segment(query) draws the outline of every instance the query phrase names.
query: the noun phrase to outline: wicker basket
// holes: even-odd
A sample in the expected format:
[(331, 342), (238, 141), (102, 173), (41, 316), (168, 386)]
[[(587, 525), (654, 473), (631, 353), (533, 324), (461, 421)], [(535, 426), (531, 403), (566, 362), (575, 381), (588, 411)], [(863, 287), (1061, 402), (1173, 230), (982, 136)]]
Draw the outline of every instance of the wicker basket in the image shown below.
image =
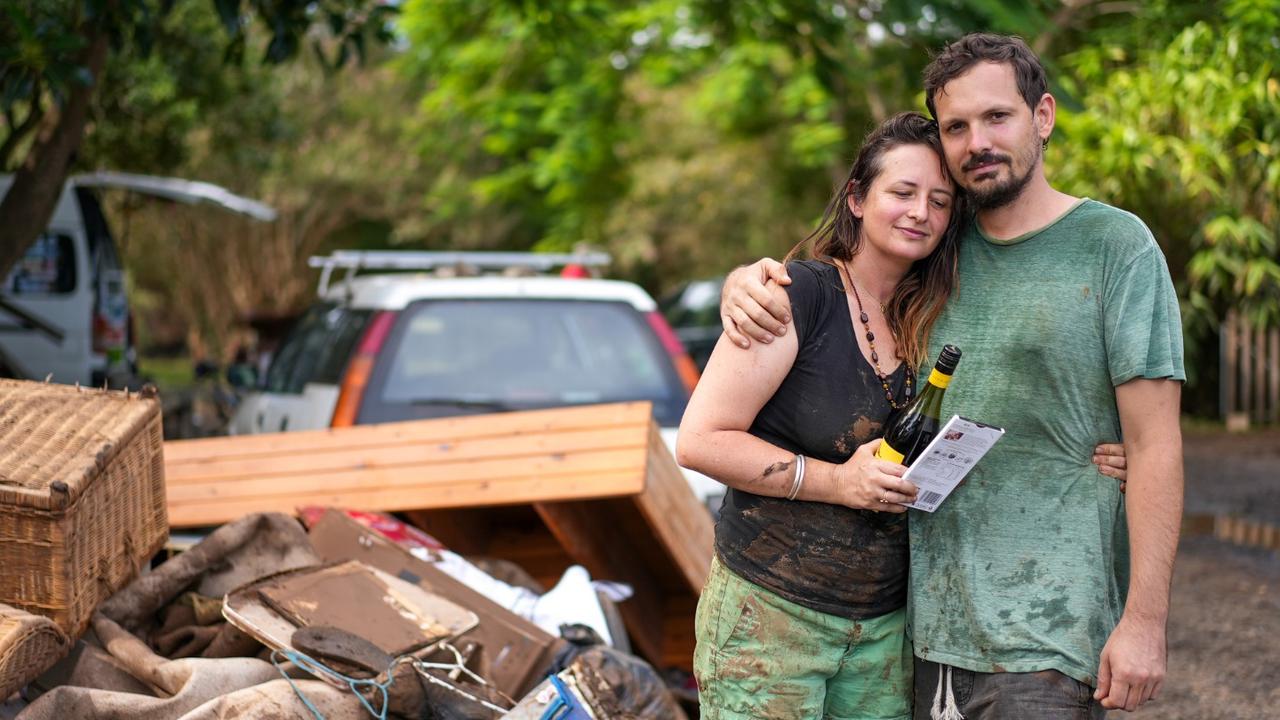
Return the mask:
[(0, 602), (53, 619), (73, 639), (84, 631), (96, 606), (132, 579), (144, 563), (164, 545), (168, 530), (163, 469), (161, 414), (157, 398), (31, 382), (0, 380), (0, 569)]
[(72, 643), (54, 622), (45, 617), (31, 614), (0, 603), (0, 702), (38, 676), (67, 654)]

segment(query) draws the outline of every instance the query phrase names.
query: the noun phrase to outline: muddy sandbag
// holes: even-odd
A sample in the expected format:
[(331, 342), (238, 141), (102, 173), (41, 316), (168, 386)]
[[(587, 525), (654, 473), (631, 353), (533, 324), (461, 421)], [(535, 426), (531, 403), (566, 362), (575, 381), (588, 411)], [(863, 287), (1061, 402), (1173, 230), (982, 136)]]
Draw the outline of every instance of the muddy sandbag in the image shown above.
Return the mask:
[(158, 653), (172, 659), (187, 657), (235, 657), (256, 655), (262, 647), (258, 641), (225, 621), (222, 615), (222, 598), (209, 598), (194, 592), (186, 592), (160, 612), (160, 626), (151, 633), (148, 639), (151, 646)]
[(292, 517), (278, 513), (261, 513), (247, 516), (218, 528), (197, 545), (135, 580), (101, 605), (98, 611), (134, 634), (143, 635), (159, 611), (190, 588), (204, 597), (220, 598), (233, 588), (273, 573), (320, 563), (301, 525)]
[(119, 662), (97, 644), (91, 632), (78, 641), (70, 654), (32, 682), (24, 693), (29, 700), (55, 687), (64, 686), (75, 686), (116, 691), (124, 693), (153, 694), (153, 690), (129, 673)]
[(570, 667), (591, 704), (610, 720), (688, 720), (686, 715), (668, 690), (661, 676), (644, 660), (604, 645), (595, 645), (585, 649), (573, 660)]
[[(300, 691), (325, 718), (353, 718), (370, 717), (353, 695), (316, 680), (294, 680), (297, 690), (277, 674), (276, 679), (218, 693), (194, 707), (189, 703), (194, 694), (164, 699), (119, 692), (72, 686), (59, 687), (43, 696), (20, 713), (14, 720), (65, 720), (69, 718), (101, 720), (242, 720), (249, 717), (258, 720), (290, 720), (314, 717), (298, 695)], [(191, 676), (192, 685), (205, 685), (206, 672), (197, 666)], [(186, 659), (172, 662), (196, 665), (211, 663), (225, 663), (229, 660)]]
[(320, 563), (304, 530), (294, 518), (280, 513), (251, 514), (217, 529), (197, 545), (137, 579), (101, 605), (98, 611), (139, 637), (147, 638), (154, 650), (171, 659), (190, 657), (222, 658), (256, 655), (262, 648), (256, 640), (222, 620), (221, 611), (222, 598), (228, 590), (272, 573)]
[(356, 696), (316, 680), (296, 679), (297, 692), (271, 663), (255, 658), (241, 658), (168, 660), (152, 652), (146, 644), (101, 614), (96, 614), (92, 626), (103, 649), (88, 645), (82, 647), (76, 664), (64, 679), (76, 685), (61, 685), (40, 696), (17, 716), (16, 720), (65, 720), (69, 718), (92, 718), (96, 720), (207, 720), (239, 718), (279, 719), (313, 717), (297, 693), (301, 692), (325, 717), (361, 717), (366, 714)]
[(294, 680), (292, 685), (281, 677), (273, 681), (246, 688), (209, 701), (174, 720), (243, 720), (248, 717), (257, 720), (283, 720), (308, 719), (315, 717), (298, 696), (300, 692), (324, 718), (367, 718), (372, 717), (351, 693), (339, 690), (319, 680)]
[[(172, 661), (155, 654), (145, 643), (102, 615), (95, 614), (92, 627), (115, 668), (122, 670), (151, 691), (152, 695), (117, 690), (119, 679), (103, 676), (113, 687), (59, 686), (42, 695), (19, 715), (20, 720), (64, 720), (68, 718), (94, 718), (100, 720), (169, 720), (180, 717), (212, 699), (278, 678), (280, 674), (272, 664), (253, 658), (232, 658), (217, 660), (193, 658)], [(76, 681), (92, 682), (93, 678), (82, 675)]]

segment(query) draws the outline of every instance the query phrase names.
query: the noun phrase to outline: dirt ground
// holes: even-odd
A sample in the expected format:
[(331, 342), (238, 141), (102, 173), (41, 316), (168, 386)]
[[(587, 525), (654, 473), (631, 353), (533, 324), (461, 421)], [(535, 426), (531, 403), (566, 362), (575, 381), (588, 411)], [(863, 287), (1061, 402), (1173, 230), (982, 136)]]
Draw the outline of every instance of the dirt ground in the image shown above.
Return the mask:
[[(1241, 547), (1207, 536), (1184, 533), (1174, 574), (1169, 635), (1169, 670), (1160, 699), (1135, 713), (1110, 712), (1109, 720), (1237, 720), (1280, 717), (1280, 551)], [(1187, 516), (1230, 515), (1280, 526), (1280, 430), (1232, 434), (1190, 430), (1185, 435), (1186, 507)]]

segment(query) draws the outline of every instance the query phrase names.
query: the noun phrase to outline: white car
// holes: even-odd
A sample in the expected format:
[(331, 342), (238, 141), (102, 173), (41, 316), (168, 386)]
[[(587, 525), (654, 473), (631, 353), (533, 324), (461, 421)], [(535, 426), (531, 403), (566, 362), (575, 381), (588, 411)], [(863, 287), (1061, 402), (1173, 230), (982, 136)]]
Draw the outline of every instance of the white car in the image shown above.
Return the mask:
[[(188, 180), (109, 172), (73, 176), (66, 181), (46, 230), (29, 248), (0, 284), (0, 376), (100, 386), (105, 382), (117, 387), (132, 380), (133, 342), (124, 271), (112, 234), (95, 193), (101, 189), (118, 189), (190, 204), (211, 203), (229, 211), (264, 220), (275, 218), (273, 209), (210, 184)], [(6, 194), (12, 182), (11, 176), (0, 174), (0, 198)]]
[[(261, 388), (242, 399), (228, 429), (235, 435), (625, 401), (650, 401), (664, 439), (673, 452), (677, 429), (698, 372), (649, 294), (633, 283), (584, 277), (583, 267), (608, 263), (608, 255), (557, 255), (522, 253), (339, 252), (311, 262), (322, 269), (318, 301), (303, 315), (274, 356)], [(695, 494), (715, 512), (726, 489), (721, 483), (697, 473), (685, 472)], [(531, 274), (566, 266), (571, 277)], [(369, 269), (431, 272), (356, 274)], [(347, 278), (335, 281), (333, 271), (346, 269)]]

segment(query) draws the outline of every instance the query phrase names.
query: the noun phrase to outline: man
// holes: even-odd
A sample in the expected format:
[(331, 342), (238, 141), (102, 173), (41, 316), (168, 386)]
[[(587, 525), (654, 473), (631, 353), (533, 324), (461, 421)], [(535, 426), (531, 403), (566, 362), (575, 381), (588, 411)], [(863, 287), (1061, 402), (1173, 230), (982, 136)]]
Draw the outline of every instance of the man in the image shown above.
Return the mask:
[[(1183, 368), (1178, 305), (1163, 257), (1145, 224), (1127, 212), (1053, 190), (1044, 174), (1043, 151), (1054, 128), (1056, 107), (1039, 60), (1021, 39), (973, 33), (948, 46), (925, 70), (927, 104), (938, 124), (950, 173), (977, 211), (961, 242), (958, 289), (931, 333), (935, 353), (942, 343), (956, 343), (965, 353), (943, 410), (1004, 427), (1007, 434), (971, 473), (963, 486), (934, 513), (911, 513), (910, 625), (916, 660), (916, 718), (1038, 720), (1101, 718), (1108, 708), (1134, 709), (1157, 696), (1165, 672), (1168, 596), (1182, 506), (1181, 441), (1178, 414)], [(726, 286), (723, 319), (730, 338), (745, 348), (748, 334), (766, 343), (789, 320), (763, 279), (787, 283), (785, 268), (769, 260), (734, 272)], [(1087, 462), (1093, 444), (1123, 435), (1128, 465), (1127, 498)]]

